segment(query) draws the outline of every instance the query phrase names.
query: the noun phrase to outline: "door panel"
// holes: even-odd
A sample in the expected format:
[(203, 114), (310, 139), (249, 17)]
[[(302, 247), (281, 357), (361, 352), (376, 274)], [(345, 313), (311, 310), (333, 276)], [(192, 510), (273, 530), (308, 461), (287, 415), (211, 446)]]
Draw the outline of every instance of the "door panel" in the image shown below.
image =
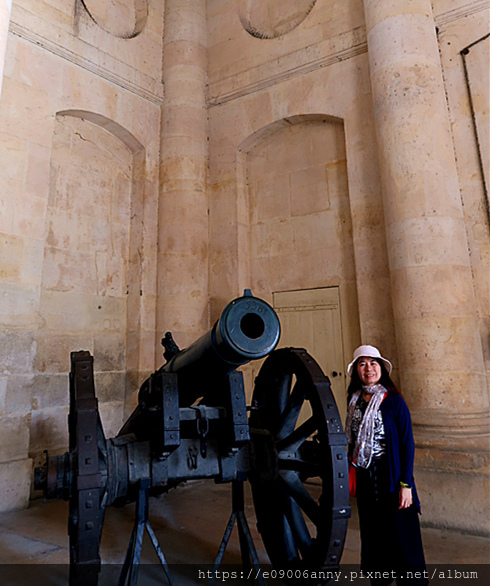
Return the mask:
[[(273, 293), (273, 305), (280, 319), (282, 328), (280, 343), (280, 347), (303, 347), (314, 357), (330, 380), (332, 388), (342, 420), (345, 421), (346, 411), (346, 393), (339, 296), (338, 286), (329, 288), (280, 292)], [(302, 413), (300, 423), (309, 415)]]

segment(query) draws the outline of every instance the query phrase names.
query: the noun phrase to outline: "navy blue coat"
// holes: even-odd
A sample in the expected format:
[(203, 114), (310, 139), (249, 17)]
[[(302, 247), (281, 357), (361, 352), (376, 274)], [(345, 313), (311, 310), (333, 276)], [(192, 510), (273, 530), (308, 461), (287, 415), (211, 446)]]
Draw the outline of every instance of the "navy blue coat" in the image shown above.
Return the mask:
[(413, 502), (420, 513), (420, 503), (415, 486), (413, 473), (415, 449), (410, 412), (404, 399), (400, 395), (392, 394), (387, 394), (379, 407), (382, 414), (386, 440), (386, 448), (388, 457), (390, 474), (390, 492), (398, 492), (400, 487), (400, 481), (412, 487)]

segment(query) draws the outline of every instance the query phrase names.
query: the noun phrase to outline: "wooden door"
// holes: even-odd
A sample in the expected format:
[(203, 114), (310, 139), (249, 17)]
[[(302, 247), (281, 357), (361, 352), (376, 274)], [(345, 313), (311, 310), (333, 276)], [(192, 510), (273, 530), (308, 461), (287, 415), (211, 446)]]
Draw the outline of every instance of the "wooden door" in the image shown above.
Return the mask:
[[(280, 347), (298, 347), (305, 348), (319, 364), (331, 382), (332, 389), (343, 422), (345, 422), (346, 410), (346, 404), (345, 365), (343, 352), (339, 295), (338, 287), (280, 292), (273, 293), (273, 305), (279, 317), (281, 324), (281, 332)], [(299, 423), (308, 417), (309, 413), (301, 413)]]

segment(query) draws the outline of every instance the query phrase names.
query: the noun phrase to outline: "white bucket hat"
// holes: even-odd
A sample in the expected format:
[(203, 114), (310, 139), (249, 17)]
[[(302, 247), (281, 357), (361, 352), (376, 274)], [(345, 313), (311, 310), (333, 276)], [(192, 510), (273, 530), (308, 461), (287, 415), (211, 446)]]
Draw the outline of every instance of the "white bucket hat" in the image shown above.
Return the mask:
[(349, 376), (352, 376), (352, 370), (354, 365), (358, 358), (363, 356), (375, 358), (380, 359), (384, 364), (388, 372), (388, 375), (390, 375), (392, 370), (392, 365), (390, 361), (382, 357), (379, 351), (376, 347), (369, 345), (361, 345), (354, 351), (353, 358), (352, 362), (348, 365), (347, 372)]

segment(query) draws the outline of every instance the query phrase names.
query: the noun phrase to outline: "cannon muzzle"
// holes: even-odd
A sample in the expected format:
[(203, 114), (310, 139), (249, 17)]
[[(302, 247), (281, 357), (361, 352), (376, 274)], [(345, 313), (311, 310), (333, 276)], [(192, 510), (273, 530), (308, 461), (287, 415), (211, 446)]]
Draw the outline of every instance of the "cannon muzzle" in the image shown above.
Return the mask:
[[(265, 357), (276, 348), (280, 335), (280, 325), (278, 317), (272, 307), (264, 301), (253, 296), (250, 290), (246, 289), (243, 296), (232, 301), (226, 306), (213, 328), (187, 348), (176, 352), (162, 368), (165, 372), (178, 374), (179, 382), (179, 399), (182, 406), (192, 404), (196, 398), (202, 396), (207, 397), (211, 394), (217, 380), (248, 362)], [(167, 347), (172, 343), (168, 333), (166, 339), (161, 342)]]

